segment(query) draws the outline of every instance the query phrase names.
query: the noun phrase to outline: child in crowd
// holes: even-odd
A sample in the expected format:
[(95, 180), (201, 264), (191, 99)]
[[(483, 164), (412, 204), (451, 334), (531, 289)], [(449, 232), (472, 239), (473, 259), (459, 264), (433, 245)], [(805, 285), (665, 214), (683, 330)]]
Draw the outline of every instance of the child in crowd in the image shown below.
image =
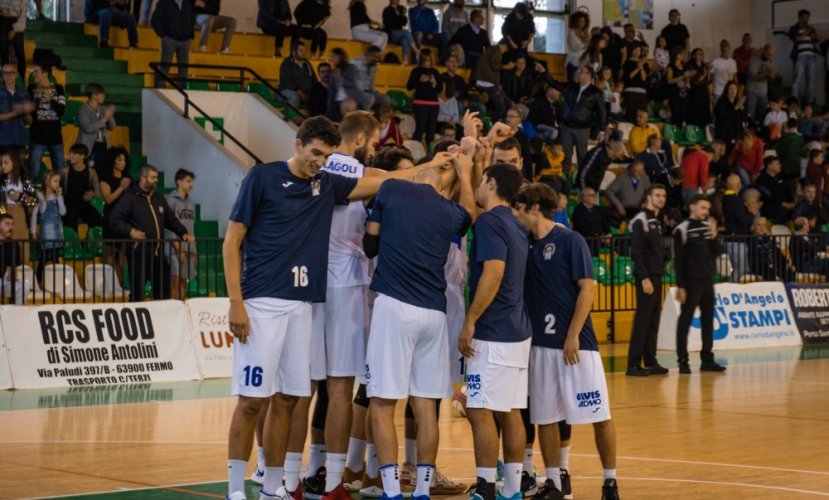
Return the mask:
[[(32, 239), (40, 239), (41, 256), (36, 273), (38, 278), (42, 281), (44, 268), (47, 263), (55, 264), (59, 263), (59, 254), (64, 245), (64, 238), (62, 217), (66, 214), (66, 210), (61, 183), (61, 174), (53, 169), (44, 173), (43, 188), (36, 193), (38, 204), (32, 209), (30, 227)], [(39, 222), (39, 235), (38, 232), (38, 220)]]
[(782, 108), (782, 99), (776, 98), (770, 101), (769, 106), (770, 110), (766, 113), (763, 124), (768, 130), (768, 137), (771, 142), (777, 141), (781, 137), (783, 125), (788, 121), (788, 117), (786, 113)]
[(595, 84), (598, 89), (603, 92), (605, 105), (607, 113), (610, 113), (611, 99), (614, 88), (613, 87), (612, 69), (606, 66), (599, 72), (599, 76)]
[(621, 96), (624, 89), (623, 83), (617, 82), (614, 86), (610, 99), (610, 114), (612, 118), (618, 121), (622, 121), (622, 115)]
[(454, 88), (450, 81), (445, 81), (443, 89), (439, 96), (439, 108), (437, 120), (438, 124), (448, 124), (454, 127), (460, 122), (460, 109), (455, 95)]
[(541, 169), (536, 172), (536, 182), (540, 181), (542, 177), (548, 176), (555, 177), (562, 177), (564, 154), (562, 142), (558, 140), (554, 140), (549, 146), (543, 149), (547, 162), (545, 168)]

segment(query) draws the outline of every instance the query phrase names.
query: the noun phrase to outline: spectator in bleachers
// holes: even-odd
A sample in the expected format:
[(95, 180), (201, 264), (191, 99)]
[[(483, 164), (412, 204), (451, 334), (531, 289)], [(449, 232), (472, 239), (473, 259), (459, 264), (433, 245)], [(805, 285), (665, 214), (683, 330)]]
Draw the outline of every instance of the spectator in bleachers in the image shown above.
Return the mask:
[(501, 72), (511, 70), (514, 66), (515, 62), (502, 63), (503, 55), (508, 51), (508, 42), (504, 38), (495, 45), (488, 48), (485, 55), (478, 62), (477, 66), (473, 69), (470, 81), (474, 83), (480, 92), (485, 93), (493, 110), (492, 121), (499, 121), (505, 114), (507, 107), (511, 105), (501, 89)]
[(26, 121), (30, 122), (34, 106), (27, 92), (22, 89), (17, 89), (16, 84), (18, 73), (16, 66), (10, 63), (2, 64), (3, 84), (0, 88), (0, 147), (4, 148), (11, 147), (23, 148), (27, 145), (28, 139), (26, 128)]
[(736, 83), (732, 82), (728, 82), (725, 86), (722, 94), (715, 104), (714, 117), (714, 121), (715, 125), (714, 132), (715, 137), (724, 141), (729, 152), (732, 150), (737, 138), (743, 131), (745, 97), (738, 97), (738, 88)]
[(562, 94), (556, 87), (549, 85), (546, 89), (543, 96), (536, 97), (529, 105), (529, 120), (533, 125), (537, 133), (541, 135), (548, 141), (556, 140), (560, 136), (560, 132), (562, 113), (560, 100)]
[(156, 191), (158, 180), (158, 170), (149, 164), (141, 167), (139, 181), (119, 199), (112, 212), (110, 222), (114, 231), (122, 238), (130, 238), (132, 241), (127, 252), (130, 270), (130, 297), (132, 301), (143, 301), (145, 294), (145, 284), (148, 280), (152, 285), (154, 299), (161, 300), (170, 298), (170, 270), (161, 248), (165, 229), (171, 231), (186, 243), (193, 243), (195, 240), (168, 205), (164, 197)]
[(763, 205), (761, 214), (776, 224), (787, 224), (790, 212), (795, 208), (795, 192), (791, 191), (786, 184), (781, 172), (781, 161), (775, 156), (769, 156), (764, 159), (764, 168), (755, 181), (755, 185), (760, 189), (763, 196)]
[(322, 62), (317, 66), (318, 79), (312, 86), (310, 97), (310, 105), (309, 116), (315, 116), (326, 115), (328, 110), (330, 74), (332, 70), (331, 65), (327, 62)]
[[(5, 212), (14, 218), (14, 230), (11, 237), (18, 240), (26, 240), (29, 236), (26, 212), (24, 205), (28, 195), (26, 187), (32, 185), (32, 179), (24, 175), (23, 162), (19, 150), (9, 149), (0, 153), (0, 205), (5, 206)], [(23, 244), (23, 262), (28, 262), (29, 252), (29, 244)]]
[(77, 230), (79, 217), (90, 226), (102, 226), (103, 222), (102, 216), (91, 203), (92, 199), (101, 195), (98, 176), (95, 170), (88, 167), (85, 161), (89, 151), (85, 145), (78, 143), (71, 146), (69, 159), (70, 167), (64, 170), (62, 174), (62, 182), (65, 192), (66, 212), (64, 216), (64, 225)]
[(581, 65), (581, 57), (587, 46), (590, 39), (589, 28), (590, 19), (589, 14), (583, 11), (578, 11), (569, 16), (568, 27), (568, 31), (566, 39), (567, 44), (566, 65), (566, 73), (568, 83), (574, 81), (578, 70)]
[(375, 85), (376, 74), (383, 50), (376, 46), (369, 46), (363, 55), (350, 61), (356, 71), (357, 83), (359, 89), (363, 92), (364, 96), (363, 100), (358, 102), (362, 110), (369, 110), (375, 105), (391, 105), (391, 100), (388, 96), (377, 91)]
[(520, 103), (525, 104), (529, 102), (535, 85), (535, 72), (527, 68), (527, 57), (521, 55), (514, 59), (515, 65), (511, 71), (504, 72), (502, 76), (502, 88), (507, 97), (515, 103)]
[[(152, 15), (151, 24), (154, 31), (161, 39), (161, 70), (169, 74), (169, 64), (172, 60), (174, 54), (179, 65), (187, 65), (189, 61), (190, 46), (195, 34), (194, 4), (189, 1), (165, 0), (159, 0)], [(187, 68), (183, 66), (178, 66), (179, 83), (183, 84), (187, 76)], [(164, 79), (156, 78), (156, 87), (164, 87)]]
[(388, 42), (388, 36), (385, 32), (381, 31), (382, 25), (372, 20), (368, 15), (365, 0), (350, 0), (348, 7), (350, 18), (350, 22), (352, 37), (356, 40), (362, 41), (378, 47), (384, 52)]
[(310, 57), (313, 59), (323, 59), (327, 45), (328, 37), (327, 33), (322, 27), (326, 22), (331, 14), (330, 0), (301, 0), (294, 11), (294, 16), (296, 20), (298, 37), (305, 40), (310, 40)]
[(806, 144), (803, 137), (798, 133), (797, 120), (792, 118), (787, 120), (785, 125), (783, 134), (776, 144), (775, 149), (780, 160), (782, 168), (781, 174), (786, 183), (787, 187), (790, 191), (795, 192), (797, 182), (800, 178), (801, 170), (801, 160), (806, 159), (807, 155)]
[(55, 264), (59, 262), (60, 252), (64, 245), (64, 238), (62, 218), (67, 212), (61, 186), (61, 174), (52, 170), (44, 175), (43, 189), (36, 193), (38, 204), (32, 210), (30, 225), (32, 240), (39, 238), (40, 242), (41, 257), (36, 272), (38, 279), (42, 280), (44, 267), (48, 263)]
[(759, 214), (762, 203), (760, 199), (760, 194), (756, 189), (748, 188), (742, 194), (740, 177), (734, 174), (729, 176), (726, 181), (726, 187), (722, 199), (722, 207), (724, 218), (725, 234), (724, 247), (733, 267), (732, 281), (736, 281), (748, 272), (747, 244), (746, 246), (745, 236), (750, 234), (752, 223)]
[[(14, 269), (23, 263), (21, 247), (19, 243), (11, 240), (17, 239), (14, 235), (14, 217), (8, 213), (0, 213), (0, 284), (3, 288), (0, 292), (2, 295), (2, 303), (6, 304), (6, 290), (8, 286), (5, 277), (8, 270), (13, 278), (9, 281), (14, 281)], [(16, 287), (11, 286), (11, 303), (16, 303), (14, 294)]]
[(755, 55), (755, 51), (752, 45), (752, 38), (750, 33), (744, 33), (742, 37), (741, 44), (738, 48), (734, 50), (733, 56), (737, 66), (737, 81), (741, 84), (747, 84), (748, 66), (751, 59)]
[[(626, 151), (623, 143), (618, 140), (608, 140), (610, 141), (600, 143), (586, 154), (582, 162), (579, 163), (578, 178), (577, 184), (581, 190), (586, 187), (592, 187), (595, 191), (599, 191), (602, 182), (609, 167), (612, 162), (622, 160), (626, 155)], [(565, 148), (565, 161), (567, 152)]]
[(26, 71), (26, 59), (24, 41), (24, 34), (29, 5), (28, 0), (4, 0), (0, 2), (0, 62), (4, 66), (10, 62), (10, 48), (14, 54), (17, 64), (16, 66), (18, 74), (25, 77)]
[(822, 206), (829, 204), (829, 195), (827, 195), (829, 187), (825, 181), (829, 178), (829, 163), (824, 162), (824, 154), (822, 150), (818, 149), (814, 149), (809, 152), (809, 159), (806, 170), (806, 179), (816, 187), (818, 200)]
[(798, 13), (798, 22), (789, 29), (788, 35), (793, 44), (791, 52), (791, 58), (794, 62), (794, 70), (791, 93), (792, 97), (799, 97), (799, 81), (805, 76), (805, 87), (804, 98), (806, 103), (812, 103), (815, 95), (815, 69), (817, 56), (819, 52), (818, 44), (827, 39), (817, 33), (814, 27), (810, 23), (810, 12), (802, 8)]
[(61, 125), (61, 119), (66, 107), (65, 93), (61, 85), (51, 81), (51, 67), (45, 64), (34, 66), (33, 76), (34, 84), (29, 86), (28, 91), (34, 103), (34, 110), (32, 122), (30, 128), (30, 167), (29, 171), (36, 180), (39, 176), (41, 159), (48, 150), (53, 169), (59, 171), (64, 167), (64, 150)]
[(460, 123), (460, 108), (451, 82), (441, 79), (442, 85), (442, 89), (439, 95), (439, 110), (437, 119), (439, 132), (441, 135), (445, 135), (446, 126), (458, 127)]
[(298, 39), (294, 39), (291, 48), (291, 56), (283, 60), (280, 67), (279, 90), (293, 108), (299, 109), (300, 105), (309, 103), (311, 90), (316, 80), (316, 76), (312, 66), (305, 58), (305, 43)]
[[(648, 45), (641, 31), (637, 34), (634, 24), (628, 23), (623, 26), (623, 35), (622, 39), (623, 49), (622, 54), (623, 58), (621, 62), (623, 68), (625, 63), (631, 56), (633, 52), (633, 47), (637, 45), (642, 49), (647, 47)], [(644, 56), (643, 59), (647, 60), (646, 54), (641, 49), (640, 52), (640, 56)]]
[(752, 57), (749, 62), (747, 71), (746, 94), (746, 114), (757, 121), (761, 120), (768, 106), (768, 83), (777, 76), (777, 70), (773, 60), (775, 50), (773, 45), (767, 43), (764, 47), (761, 53)]
[(264, 34), (275, 37), (274, 57), (282, 57), (282, 48), (285, 38), (290, 37), (294, 40), (297, 36), (297, 27), (293, 22), (291, 10), (288, 0), (258, 0), (257, 26)]
[(808, 184), (803, 187), (803, 197), (798, 203), (792, 212), (792, 220), (802, 217), (806, 218), (810, 225), (810, 231), (814, 231), (819, 225), (825, 223), (825, 212), (819, 202), (817, 195), (818, 194), (816, 186), (812, 184)]
[(666, 38), (667, 48), (672, 56), (678, 52), (690, 52), (690, 35), (686, 26), (680, 22), (681, 15), (677, 9), (671, 9), (669, 13), (669, 24), (662, 29), (660, 35)]
[[(130, 186), (132, 181), (128, 171), (129, 155), (124, 147), (110, 147), (107, 151), (102, 164), (97, 167), (99, 174), (99, 190), (105, 201), (102, 225), (104, 239), (113, 239), (122, 237), (113, 230), (110, 222), (113, 208), (117, 202)], [(105, 261), (113, 267), (121, 279), (121, 273), (126, 258), (121, 244), (106, 244), (105, 249)]]
[(524, 129), (522, 123), (525, 118), (523, 114), (525, 109), (520, 106), (513, 106), (507, 112), (505, 116), (505, 123), (512, 129), (513, 133), (512, 137), (520, 146), (520, 150), (522, 153), (522, 174), (524, 178), (531, 182), (535, 179), (535, 174), (530, 145), (530, 139)]
[(394, 117), (392, 108), (387, 105), (378, 106), (375, 115), (380, 125), (379, 141), (375, 146), (375, 151), (387, 146), (393, 146), (399, 148), (403, 147), (404, 138), (400, 132), (397, 122)]
[(621, 81), (621, 77), (623, 60), (626, 58), (625, 49), (625, 44), (621, 36), (615, 32), (608, 26), (604, 26), (600, 31), (606, 42), (602, 50), (602, 59), (603, 65), (611, 68), (614, 80)]
[(814, 116), (814, 106), (810, 104), (805, 104), (801, 114), (797, 117), (798, 121), (798, 130), (803, 136), (805, 141), (817, 140), (826, 133), (829, 122), (829, 113), (819, 116)]
[[(599, 256), (599, 250), (603, 243), (609, 243), (609, 238), (611, 237), (610, 226), (602, 208), (597, 205), (598, 199), (597, 192), (588, 186), (579, 193), (579, 198), (580, 202), (575, 207), (572, 216), (572, 229), (582, 235), (589, 243), (592, 255)], [(593, 238), (603, 238), (603, 240), (597, 240)]]
[(116, 126), (115, 117), (116, 107), (112, 105), (104, 106), (106, 95), (102, 85), (95, 83), (91, 83), (86, 86), (87, 103), (79, 108), (77, 114), (77, 123), (79, 128), (78, 143), (83, 144), (88, 150), (88, 164), (94, 168), (101, 162), (108, 148), (107, 130), (113, 130)]
[(466, 81), (462, 76), (457, 74), (458, 64), (458, 58), (454, 55), (449, 55), (445, 62), (446, 72), (440, 75), (444, 85), (451, 84), (455, 94), (455, 97), (461, 106), (462, 112), (468, 109), (479, 112), (482, 116), (485, 112), (485, 107), (478, 101), (471, 102)]
[(485, 22), (483, 12), (479, 9), (473, 9), (470, 14), (470, 22), (459, 28), (450, 40), (450, 45), (458, 44), (464, 49), (465, 67), (475, 69), (486, 51), (488, 50), (491, 44), (488, 31), (482, 27)]
[(411, 152), (404, 148), (388, 146), (376, 151), (371, 166), (388, 172), (412, 168), (415, 166)]
[(647, 112), (648, 100), (647, 89), (650, 72), (650, 67), (645, 59), (641, 57), (642, 45), (638, 43), (634, 42), (630, 47), (631, 52), (623, 66), (624, 99), (625, 117), (625, 121), (632, 123), (636, 122), (638, 112), (644, 111), (647, 119)]
[[(607, 39), (601, 34), (591, 35), (588, 45), (582, 55), (579, 62), (580, 66), (589, 66), (593, 71), (594, 75), (597, 75), (605, 65), (604, 65), (602, 52), (607, 44)], [(570, 82), (578, 81), (578, 74), (576, 78)]]
[(401, 45), (404, 66), (410, 63), (410, 54), (414, 52), (416, 61), (419, 52), (419, 48), (415, 42), (413, 35), (406, 27), (408, 20), (407, 11), (405, 5), (401, 5), (400, 0), (389, 0), (389, 5), (384, 8), (382, 13), (383, 27), (391, 42)]
[(229, 54), (231, 41), (236, 29), (237, 23), (235, 18), (228, 16), (223, 16), (219, 14), (221, 7), (221, 0), (196, 0), (194, 13), (196, 24), (200, 29), (201, 33), (199, 48), (199, 52), (206, 52), (208, 48), (208, 44), (210, 33), (217, 31), (224, 30), (224, 34), (220, 51), (221, 54)]
[(441, 32), (440, 25), (434, 10), (430, 7), (426, 5), (426, 0), (416, 0), (416, 5), (409, 9), (409, 14), (410, 28), (416, 44), (420, 49), (424, 44), (439, 48), (437, 63), (441, 63), (447, 54), (449, 37)]
[(744, 186), (751, 184), (763, 168), (763, 163), (765, 148), (761, 139), (757, 137), (752, 130), (745, 130), (737, 139), (736, 143), (729, 157), (728, 163), (734, 167)]
[(508, 59), (522, 55), (527, 55), (529, 46), (536, 32), (533, 15), (530, 12), (527, 3), (520, 1), (514, 5), (512, 10), (505, 19), (501, 31), (502, 35), (509, 43)]
[(669, 140), (662, 140), (659, 130), (656, 126), (652, 126), (649, 122), (649, 112), (645, 109), (641, 109), (636, 112), (634, 126), (630, 132), (627, 144), (628, 152), (634, 157), (643, 153), (649, 148), (649, 140), (653, 135), (659, 139), (657, 144), (661, 144), (660, 148), (670, 152), (671, 146)]
[(764, 116), (762, 123), (764, 128), (764, 137), (771, 143), (775, 143), (782, 134), (782, 129), (788, 120), (788, 115), (782, 108), (783, 103), (782, 98), (774, 97), (769, 101), (769, 109)]
[[(164, 238), (171, 241), (165, 248), (170, 268), (171, 276), (170, 286), (173, 299), (185, 300), (188, 281), (197, 276), (198, 253), (196, 244), (182, 242), (176, 239), (176, 234), (168, 228), (164, 230)], [(195, 176), (193, 172), (182, 168), (176, 171), (175, 176), (176, 190), (166, 196), (166, 201), (175, 216), (185, 228), (188, 234), (195, 235), (196, 206), (190, 196)]]
[(358, 88), (357, 83), (356, 69), (347, 61), (347, 55), (343, 49), (336, 47), (331, 51), (329, 58), (332, 70), (329, 77), (329, 82), (327, 112), (326, 116), (333, 121), (339, 122), (345, 114), (358, 109), (358, 103), (365, 99), (364, 93)]
[(769, 233), (769, 222), (765, 217), (761, 216), (755, 219), (752, 225), (752, 236), (749, 240), (749, 263), (752, 274), (760, 277), (762, 281), (782, 281), (787, 282), (794, 281), (794, 273), (795, 269), (791, 262), (782, 252), (776, 240)]
[[(728, 156), (725, 142), (720, 139), (714, 139), (711, 144), (713, 155), (709, 164), (709, 179), (712, 175), (716, 177), (716, 185), (724, 185), (724, 182), (727, 176), (734, 172), (732, 170), (728, 164)], [(712, 210), (715, 208), (712, 200)]]
[(563, 146), (559, 140), (551, 140), (548, 145), (542, 143), (540, 147), (537, 144), (540, 139), (536, 138), (533, 149), (540, 149), (541, 153), (535, 161), (536, 165), (535, 174), (535, 182), (541, 182), (542, 180), (553, 179), (558, 185), (548, 182), (557, 192), (566, 193), (570, 192), (570, 184), (564, 180), (562, 165), (564, 158)]
[(452, 2), (442, 14), (441, 23), (441, 31), (447, 39), (451, 39), (461, 27), (469, 23), (469, 13), (464, 9), (465, 0), (453, 0)]
[(684, 177), (682, 182), (683, 192), (683, 205), (687, 206), (694, 194), (704, 194), (707, 187), (709, 168), (711, 159), (713, 156), (713, 150), (709, 145), (701, 150), (693, 150), (685, 154), (680, 164), (684, 171)]
[(668, 184), (665, 185), (666, 193), (666, 207), (672, 208), (683, 209), (685, 208), (683, 200), (682, 189), (682, 181), (685, 174), (684, 169), (678, 166), (673, 167), (667, 175)]
[(668, 176), (674, 165), (673, 155), (669, 151), (665, 151), (661, 145), (662, 141), (656, 133), (647, 137), (647, 148), (635, 157), (643, 162), (646, 173), (652, 183), (659, 183), (668, 186)]
[(731, 56), (731, 45), (728, 40), (724, 39), (720, 43), (720, 56), (711, 61), (710, 65), (710, 69), (713, 86), (712, 94), (714, 103), (716, 104), (725, 89), (728, 82), (736, 82), (737, 72), (737, 63)]
[(150, 19), (150, 15), (154, 0), (133, 0), (132, 5), (132, 13), (139, 25), (145, 26), (149, 25)]
[(827, 246), (826, 238), (822, 235), (818, 235), (810, 234), (810, 223), (806, 218), (801, 216), (795, 219), (793, 225), (794, 231), (789, 240), (789, 254), (795, 268), (798, 273), (814, 273), (822, 275), (824, 279), (829, 279), (829, 259), (825, 254)]
[(618, 215), (615, 219), (618, 224), (610, 224), (618, 226), (622, 220), (629, 220), (639, 212), (651, 185), (649, 178), (645, 173), (645, 168), (642, 160), (634, 159), (624, 171), (620, 172), (605, 190), (605, 194)]
[(110, 27), (113, 26), (126, 29), (128, 33), (129, 44), (131, 48), (136, 48), (138, 43), (137, 24), (137, 20), (130, 11), (129, 6), (129, 0), (92, 0), (95, 16), (93, 20), (97, 22), (99, 26), (99, 44), (101, 48), (105, 48), (109, 47), (109, 35)]
[(442, 85), (439, 72), (433, 66), (432, 55), (430, 49), (423, 49), (420, 53), (418, 66), (414, 67), (411, 72), (407, 84), (407, 89), (413, 91), (412, 100), (412, 105), (416, 126), (412, 139), (419, 142), (424, 139), (427, 146), (433, 141), (436, 129), (439, 109), (439, 95), (442, 89)]
[(712, 79), (709, 67), (704, 58), (704, 54), (703, 50), (699, 48), (695, 48), (692, 53), (690, 61), (685, 68), (691, 73), (689, 81), (687, 123), (703, 128), (711, 122), (711, 95), (709, 91), (709, 85)]
[(665, 83), (670, 106), (671, 115), (670, 122), (683, 128), (687, 119), (688, 107), (688, 93), (690, 85), (691, 72), (686, 69), (685, 62), (685, 52), (678, 52), (672, 56), (672, 62), (667, 69), (666, 74)]

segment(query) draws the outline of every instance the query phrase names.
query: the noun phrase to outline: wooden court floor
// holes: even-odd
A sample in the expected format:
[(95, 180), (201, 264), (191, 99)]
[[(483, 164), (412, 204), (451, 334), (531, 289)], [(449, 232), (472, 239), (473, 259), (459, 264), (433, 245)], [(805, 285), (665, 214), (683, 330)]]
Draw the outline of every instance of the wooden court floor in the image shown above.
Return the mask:
[[(625, 499), (712, 499), (829, 497), (829, 346), (727, 352), (718, 354), (717, 360), (728, 365), (727, 374), (698, 374), (680, 377), (674, 368), (667, 377), (631, 378), (623, 376), (626, 345), (603, 347), (613, 414), (617, 426), (619, 491)], [(225, 492), (226, 433), (234, 403), (226, 380), (51, 391), (0, 391), (0, 498), (32, 498), (77, 495), (99, 499), (224, 498)], [(449, 476), (471, 483), (474, 475), (471, 435), (466, 421), (456, 416), (445, 401), (441, 418), (441, 446), (437, 465)], [(575, 498), (599, 498), (602, 474), (590, 427), (574, 427), (570, 468)], [(665, 366), (674, 367), (669, 352), (659, 356)], [(536, 452), (535, 467), (543, 471), (540, 454)], [(247, 497), (256, 499), (252, 483)]]

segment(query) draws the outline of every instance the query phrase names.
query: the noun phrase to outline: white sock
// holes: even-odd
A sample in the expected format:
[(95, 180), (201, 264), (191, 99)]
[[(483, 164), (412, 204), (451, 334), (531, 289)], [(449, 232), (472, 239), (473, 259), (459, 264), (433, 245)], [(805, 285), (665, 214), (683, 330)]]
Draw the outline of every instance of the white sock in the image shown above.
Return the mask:
[(413, 465), (417, 464), (417, 457), (416, 452), (417, 448), (415, 439), (405, 439), (404, 452), (404, 463)]
[(273, 496), (282, 485), (284, 474), (284, 467), (272, 467), (266, 466), (265, 469), (264, 483), (262, 488), (265, 493)]
[(520, 492), (521, 480), (521, 473), (523, 468), (523, 464), (519, 462), (520, 463), (505, 463), (504, 472), (504, 484), (501, 490), (501, 495), (507, 498), (510, 498), (517, 493)]
[(300, 473), (301, 469), (302, 453), (298, 452), (287, 452), (284, 465), (284, 478), (286, 490), (289, 492), (295, 492), (299, 484)]
[(523, 465), (523, 471), (533, 476), (533, 468), (534, 470), (533, 461), (533, 449), (533, 447), (525, 448), (525, 450)]
[(354, 438), (350, 438), (349, 441), (346, 463), (346, 468), (353, 472), (360, 472), (363, 470), (366, 447), (366, 441)]
[(327, 457), (325, 462), (326, 472), (326, 481), (325, 492), (331, 492), (341, 483), (346, 461), (346, 453), (327, 453)]
[(382, 477), (383, 487), (384, 492), (387, 497), (393, 497), (401, 494), (398, 470), (398, 464), (387, 464), (380, 468), (379, 471)]
[(434, 474), (435, 466), (434, 464), (417, 464), (416, 483), (416, 488), (412, 496), (429, 496), (432, 479)]
[(491, 483), (495, 483), (496, 473), (496, 468), (486, 468), (476, 467), (476, 476), (481, 478), (485, 480), (486, 482)]
[(265, 466), (265, 461), (264, 448), (258, 445), (257, 450), (257, 467), (258, 469), (263, 471)]
[(616, 470), (615, 468), (613, 469), (603, 469), (603, 475), (604, 479), (616, 479)]
[(546, 468), (546, 474), (548, 480), (552, 480), (560, 492), (562, 487), (561, 482), (561, 469), (557, 467), (553, 468)]
[(229, 495), (238, 492), (245, 492), (245, 478), (247, 467), (247, 462), (240, 460), (232, 460), (228, 460), (228, 473), (229, 485), (228, 487)]
[(314, 444), (312, 443), (309, 448), (309, 464), (307, 473), (310, 477), (317, 473), (318, 469), (324, 466), (326, 461), (326, 449), (324, 444)]
[(570, 447), (569, 445), (565, 447), (561, 447), (560, 452), (560, 469), (569, 470), (569, 457)]
[(377, 477), (379, 473), (379, 465), (377, 456), (376, 449), (373, 443), (367, 443), (367, 454), (366, 469), (365, 473), (367, 477), (373, 479)]

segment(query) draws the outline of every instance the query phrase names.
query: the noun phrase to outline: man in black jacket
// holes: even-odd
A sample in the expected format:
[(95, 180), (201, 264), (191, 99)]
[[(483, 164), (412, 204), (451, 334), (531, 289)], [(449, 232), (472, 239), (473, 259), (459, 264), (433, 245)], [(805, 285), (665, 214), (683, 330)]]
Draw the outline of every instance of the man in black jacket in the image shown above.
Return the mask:
[(755, 218), (759, 215), (762, 204), (760, 200), (760, 194), (756, 189), (750, 188), (741, 193), (741, 182), (739, 176), (732, 174), (726, 180), (726, 189), (722, 198), (722, 207), (724, 218), (725, 232), (724, 245), (733, 269), (732, 276), (732, 281), (737, 281), (748, 272), (748, 258), (746, 242)]
[(141, 166), (139, 181), (120, 198), (112, 210), (110, 224), (115, 232), (134, 241), (127, 249), (130, 270), (131, 294), (131, 301), (143, 301), (145, 284), (149, 280), (152, 285), (154, 300), (170, 298), (170, 271), (163, 252), (164, 229), (168, 229), (173, 232), (186, 243), (194, 243), (194, 239), (169, 207), (164, 197), (155, 191), (158, 181), (158, 170), (150, 165)]
[[(599, 192), (604, 177), (611, 163), (622, 159), (626, 156), (626, 151), (623, 143), (618, 140), (612, 140), (599, 144), (585, 155), (583, 159), (579, 161), (579, 165), (577, 185), (581, 188), (590, 187), (595, 191)], [(565, 161), (569, 153), (565, 148)]]
[[(151, 25), (156, 34), (162, 39), (161, 48), (161, 58), (162, 70), (167, 74), (174, 52), (179, 65), (188, 65), (190, 45), (195, 33), (194, 26), (195, 21), (194, 10), (194, 4), (192, 0), (159, 0), (151, 19)], [(178, 73), (181, 84), (186, 79), (187, 71), (186, 66), (179, 66)], [(164, 88), (164, 80), (156, 77), (156, 87)]]
[[(657, 184), (651, 186), (646, 197), (645, 207), (630, 221), (633, 268), (635, 279), (637, 307), (634, 319), (633, 330), (629, 346), (627, 376), (647, 376), (651, 374), (667, 374), (668, 370), (660, 366), (655, 357), (662, 298), (662, 280), (665, 264), (665, 249), (663, 244), (659, 212), (664, 207), (666, 199), (666, 191), (664, 186)], [(640, 364), (644, 361), (644, 369)]]
[(288, 0), (258, 0), (257, 27), (261, 29), (264, 34), (275, 37), (275, 46), (274, 53), (275, 57), (282, 57), (281, 53), (283, 42), (286, 37), (296, 38), (298, 28), (292, 21), (291, 9)]
[(540, 96), (534, 99), (530, 105), (529, 120), (533, 125), (538, 133), (543, 136), (550, 142), (558, 138), (562, 113), (560, 104), (561, 92), (553, 86), (548, 86), (544, 96)]
[(681, 311), (677, 324), (676, 345), (680, 374), (690, 374), (688, 347), (688, 335), (695, 310), (699, 306), (700, 314), (702, 346), (700, 371), (723, 372), (725, 368), (714, 361), (713, 352), (713, 332), (715, 293), (713, 277), (715, 273), (715, 261), (721, 252), (720, 244), (717, 238), (717, 220), (709, 216), (711, 203), (705, 195), (695, 193), (689, 201), (690, 218), (679, 224), (673, 232), (675, 255), (674, 263), (677, 282), (677, 299), (681, 305)]
[(207, 52), (209, 37), (211, 32), (225, 29), (220, 54), (226, 54), (230, 53), (230, 45), (236, 29), (237, 23), (236, 19), (232, 17), (219, 15), (221, 8), (221, 0), (196, 0), (195, 9), (195, 20), (201, 31), (200, 45), (199, 52)]
[(489, 35), (486, 29), (482, 28), (484, 21), (484, 16), (482, 10), (476, 9), (471, 11), (469, 23), (459, 28), (452, 37), (449, 42), (450, 45), (458, 44), (464, 49), (465, 66), (468, 68), (475, 68), (478, 62), (491, 44)]
[(93, 6), (95, 13), (95, 17), (99, 23), (100, 39), (100, 47), (105, 48), (109, 47), (109, 32), (111, 26), (127, 29), (130, 47), (137, 47), (138, 39), (136, 24), (138, 22), (129, 9), (129, 0), (93, 0)]

